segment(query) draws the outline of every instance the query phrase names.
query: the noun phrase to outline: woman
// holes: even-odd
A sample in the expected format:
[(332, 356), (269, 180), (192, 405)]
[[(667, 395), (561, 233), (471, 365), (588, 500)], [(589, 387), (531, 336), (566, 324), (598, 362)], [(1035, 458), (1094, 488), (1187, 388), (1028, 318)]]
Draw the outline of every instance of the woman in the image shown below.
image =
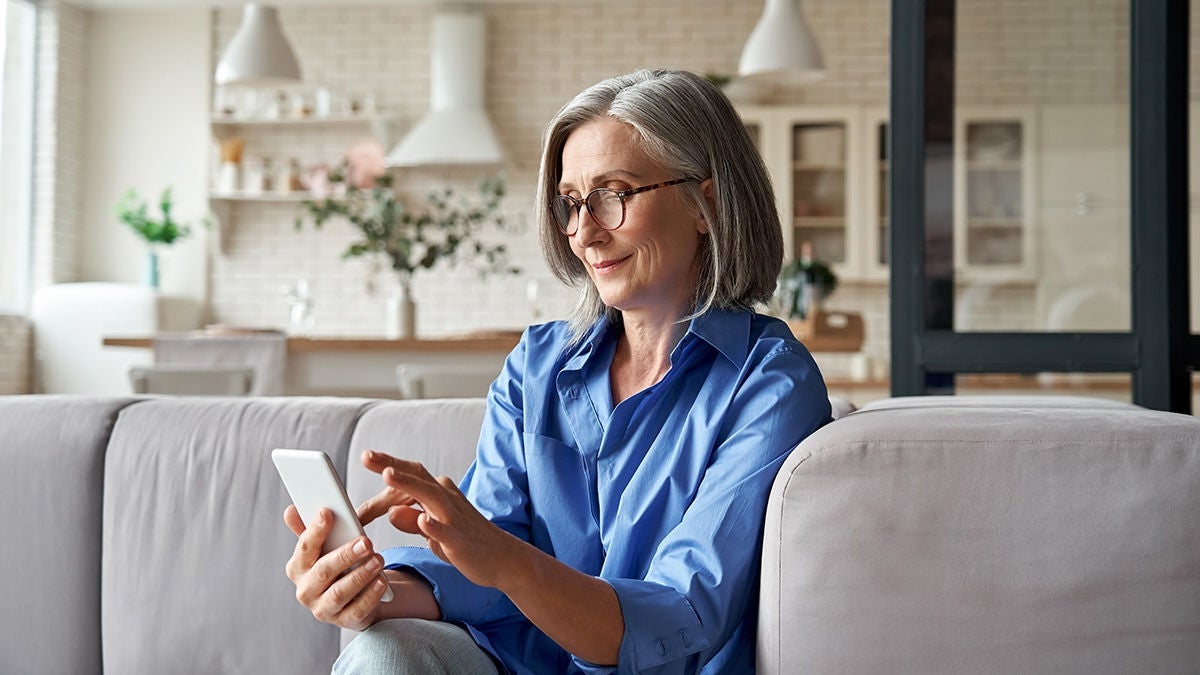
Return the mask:
[[(381, 474), (387, 488), (359, 509), (364, 522), (385, 514), (402, 531), (424, 534), (431, 549), (394, 549), (376, 555), (365, 540), (318, 558), (329, 517), (305, 530), (292, 507), (284, 518), (301, 539), (287, 569), (300, 599), (318, 619), (365, 632), (342, 654), (334, 671), (559, 673), (563, 672), (752, 673), (763, 512), (772, 480), (789, 450), (831, 417), (825, 386), (811, 357), (781, 321), (754, 314), (750, 307), (770, 299), (782, 261), (781, 233), (767, 173), (735, 110), (716, 86), (688, 72), (642, 71), (591, 86), (558, 112), (547, 132), (537, 197), (542, 244), (548, 263), (560, 278), (582, 289), (572, 321), (530, 326), (491, 389), (476, 461), (458, 488), (449, 478), (434, 478), (421, 466), (377, 452), (364, 453), (363, 465)], [(381, 604), (383, 568), (397, 599)]]

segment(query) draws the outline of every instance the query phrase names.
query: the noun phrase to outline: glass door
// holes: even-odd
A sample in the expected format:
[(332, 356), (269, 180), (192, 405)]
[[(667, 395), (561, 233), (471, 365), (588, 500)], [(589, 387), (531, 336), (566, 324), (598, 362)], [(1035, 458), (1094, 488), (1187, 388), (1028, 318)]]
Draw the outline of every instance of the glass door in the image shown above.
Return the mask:
[(789, 174), (785, 184), (787, 192), (778, 196), (786, 208), (785, 231), (790, 229), (790, 238), (785, 236), (789, 258), (798, 258), (806, 245), (811, 248), (813, 258), (831, 266), (841, 278), (861, 277), (860, 249), (852, 225), (857, 219), (858, 200), (853, 196), (859, 193), (854, 189), (859, 139), (855, 131), (856, 110), (851, 109), (837, 110), (791, 109), (785, 122), (788, 136)]

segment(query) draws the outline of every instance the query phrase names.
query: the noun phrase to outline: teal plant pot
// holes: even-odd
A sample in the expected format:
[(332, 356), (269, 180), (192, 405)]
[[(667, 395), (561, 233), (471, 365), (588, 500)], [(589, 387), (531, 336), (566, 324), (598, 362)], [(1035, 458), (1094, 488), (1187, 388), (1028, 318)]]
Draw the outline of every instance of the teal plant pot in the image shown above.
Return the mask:
[(152, 288), (158, 289), (160, 284), (158, 253), (153, 250), (148, 250), (146, 256), (142, 279), (143, 284)]

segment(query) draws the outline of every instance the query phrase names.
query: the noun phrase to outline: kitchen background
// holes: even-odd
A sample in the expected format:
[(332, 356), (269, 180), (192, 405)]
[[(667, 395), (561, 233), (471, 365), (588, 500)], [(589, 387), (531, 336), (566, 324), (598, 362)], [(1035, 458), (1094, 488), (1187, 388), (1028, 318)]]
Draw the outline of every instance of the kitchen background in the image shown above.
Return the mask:
[[(149, 195), (170, 184), (176, 188), (178, 214), (198, 217), (214, 207), (207, 198), (216, 171), (212, 68), (241, 19), (241, 7), (161, 9), (84, 7), (58, 0), (44, 3), (38, 91), (35, 286), (75, 280), (138, 282), (143, 256), (141, 245), (112, 216), (112, 206), (130, 185)], [(1046, 155), (1038, 170), (1041, 231), (1070, 233), (1040, 253), (1032, 277), (1001, 283), (961, 284), (958, 322), (961, 329), (1046, 329), (1047, 287), (1066, 287), (1086, 276), (1115, 278), (1127, 289), (1127, 188), (1091, 190), (1109, 215), (1048, 231), (1044, 222), (1067, 221), (1076, 210), (1073, 187), (1056, 193), (1061, 175), (1080, 172), (1079, 164), (1053, 165), (1057, 158), (1086, 159), (1103, 182), (1124, 170), (1124, 146), (1129, 142), (1121, 111), (1127, 106), (1128, 0), (985, 0), (958, 1), (957, 104), (978, 110), (993, 106), (1025, 106), (1037, 124), (1025, 150), (1039, 158), (1039, 144), (1071, 151)], [(527, 225), (515, 234), (492, 233), (508, 244), (522, 276), (481, 280), (471, 270), (439, 270), (417, 276), (414, 283), (421, 336), (457, 334), (481, 329), (519, 328), (535, 316), (526, 294), (529, 280), (537, 280), (538, 311), (543, 317), (563, 316), (574, 295), (548, 275), (532, 228), (532, 197), (542, 128), (562, 103), (595, 80), (653, 65), (724, 74), (734, 71), (742, 46), (762, 11), (762, 2), (748, 0), (667, 0), (658, 2), (498, 2), (485, 4), (488, 42), (485, 105), (507, 154), (505, 216)], [(348, 227), (296, 230), (297, 203), (239, 202), (223, 210), (221, 223), (167, 252), (163, 264), (163, 291), (207, 307), (205, 320), (254, 326), (286, 326), (289, 313), (282, 289), (302, 278), (312, 285), (316, 335), (377, 335), (382, 333), (385, 290), (370, 296), (364, 288), (365, 265), (339, 257), (352, 235)], [(280, 15), (308, 85), (328, 87), (338, 97), (369, 96), (391, 123), (391, 145), (429, 109), (430, 4), (283, 4)], [(825, 79), (802, 88), (775, 92), (771, 106), (835, 108), (861, 116), (887, 107), (889, 0), (806, 0), (801, 4), (825, 56)], [(248, 152), (301, 164), (334, 163), (353, 142), (370, 134), (366, 124), (242, 129)], [(885, 374), (888, 353), (887, 287), (884, 279), (845, 273), (829, 306), (862, 313), (866, 324), (866, 354), (873, 377)], [(28, 324), (0, 316), (0, 392), (22, 391), (30, 385)], [(468, 169), (396, 169), (397, 185), (418, 198), (430, 189), (450, 185), (470, 193), (480, 172)], [(1091, 328), (1128, 329), (1128, 311), (1119, 308)], [(835, 354), (821, 361), (832, 372), (850, 367)], [(1099, 131), (1073, 147), (1079, 128)], [(1071, 253), (1084, 250), (1083, 264), (1071, 266)]]

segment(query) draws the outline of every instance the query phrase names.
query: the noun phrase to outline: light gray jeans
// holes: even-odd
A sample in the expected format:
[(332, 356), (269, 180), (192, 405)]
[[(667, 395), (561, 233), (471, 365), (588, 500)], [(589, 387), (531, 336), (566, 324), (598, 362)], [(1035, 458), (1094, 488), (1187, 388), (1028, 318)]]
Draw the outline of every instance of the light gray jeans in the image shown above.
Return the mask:
[(497, 675), (497, 670), (490, 656), (478, 646), (465, 630), (451, 623), (418, 619), (393, 619), (376, 623), (353, 640), (334, 663), (332, 673), (336, 675), (381, 675), (385, 674), (442, 675)]

